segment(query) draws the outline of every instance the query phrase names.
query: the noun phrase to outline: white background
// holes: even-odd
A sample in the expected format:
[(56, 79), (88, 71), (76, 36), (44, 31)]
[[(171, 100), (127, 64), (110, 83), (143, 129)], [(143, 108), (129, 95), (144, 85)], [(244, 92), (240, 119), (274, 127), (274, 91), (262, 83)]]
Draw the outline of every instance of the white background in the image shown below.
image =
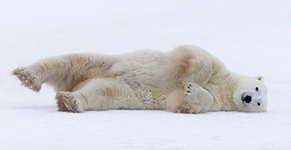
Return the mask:
[[(107, 149), (222, 149), (230, 150), (241, 149), (291, 149), (291, 106), (290, 102), (291, 78), (290, 60), (291, 52), (291, 2), (287, 0), (223, 0), (219, 1), (211, 0), (157, 0), (115, 0), (100, 1), (88, 0), (72, 0), (68, 1), (50, 0), (35, 1), (31, 0), (22, 1), (0, 0), (0, 143), (0, 149), (34, 150), (49, 149), (68, 149), (72, 150)], [(17, 67), (25, 66), (41, 58), (75, 52), (94, 52), (108, 54), (118, 54), (143, 49), (151, 49), (163, 51), (168, 51), (182, 44), (194, 44), (202, 47), (222, 60), (231, 71), (252, 76), (263, 75), (265, 79), (265, 83), (269, 90), (269, 104), (268, 111), (264, 113), (222, 112), (213, 112), (201, 114), (175, 114), (163, 111), (132, 111), (126, 110), (92, 111), (79, 114), (58, 112), (54, 98), (55, 94), (51, 88), (44, 85), (41, 92), (37, 94), (21, 86), (19, 81), (9, 74)]]

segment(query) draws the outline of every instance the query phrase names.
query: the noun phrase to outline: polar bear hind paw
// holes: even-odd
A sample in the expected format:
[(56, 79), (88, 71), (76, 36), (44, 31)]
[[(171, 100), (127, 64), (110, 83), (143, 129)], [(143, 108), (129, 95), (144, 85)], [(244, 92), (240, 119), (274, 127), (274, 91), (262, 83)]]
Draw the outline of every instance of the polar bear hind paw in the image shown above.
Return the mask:
[(12, 76), (13, 75), (17, 76), (22, 83), (22, 85), (23, 85), (28, 88), (31, 89), (36, 92), (39, 92), (41, 88), (41, 87), (42, 86), (37, 84), (37, 81), (36, 77), (31, 74), (33, 73), (30, 73), (27, 69), (23, 68), (17, 68), (12, 72)]
[(69, 92), (59, 92), (56, 96), (56, 98), (55, 98), (57, 101), (57, 105), (59, 109), (59, 111), (68, 111), (76, 113), (84, 112), (83, 111), (78, 105), (78, 102), (73, 95)]

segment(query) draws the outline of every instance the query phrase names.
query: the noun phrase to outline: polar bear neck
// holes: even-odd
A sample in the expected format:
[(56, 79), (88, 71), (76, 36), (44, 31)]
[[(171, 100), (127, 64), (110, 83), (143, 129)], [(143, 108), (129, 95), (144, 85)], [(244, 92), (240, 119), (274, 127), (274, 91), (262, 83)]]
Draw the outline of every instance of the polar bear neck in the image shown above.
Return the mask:
[(209, 91), (212, 95), (214, 99), (213, 102), (212, 106), (210, 107), (209, 111), (234, 111), (238, 109), (234, 102), (233, 101), (233, 95), (234, 91), (236, 88), (238, 80), (238, 75), (228, 70), (226, 66), (218, 59), (214, 57), (212, 61), (213, 61), (213, 73), (209, 81), (205, 87), (205, 89)]
[(214, 99), (213, 102), (212, 106), (210, 107), (210, 111), (234, 111), (238, 109), (234, 102), (233, 101), (233, 97), (234, 89), (236, 89), (237, 83), (236, 74), (234, 73), (229, 72), (229, 74), (225, 76), (224, 75), (224, 79), (214, 83), (210, 82), (207, 84), (205, 88), (211, 93)]

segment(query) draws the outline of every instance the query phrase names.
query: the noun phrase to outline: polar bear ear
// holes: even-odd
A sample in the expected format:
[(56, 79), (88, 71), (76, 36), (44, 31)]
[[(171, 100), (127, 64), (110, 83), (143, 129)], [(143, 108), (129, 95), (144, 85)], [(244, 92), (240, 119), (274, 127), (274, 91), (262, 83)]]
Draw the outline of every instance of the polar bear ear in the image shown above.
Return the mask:
[(262, 82), (264, 81), (264, 77), (262, 76), (258, 76), (257, 79)]

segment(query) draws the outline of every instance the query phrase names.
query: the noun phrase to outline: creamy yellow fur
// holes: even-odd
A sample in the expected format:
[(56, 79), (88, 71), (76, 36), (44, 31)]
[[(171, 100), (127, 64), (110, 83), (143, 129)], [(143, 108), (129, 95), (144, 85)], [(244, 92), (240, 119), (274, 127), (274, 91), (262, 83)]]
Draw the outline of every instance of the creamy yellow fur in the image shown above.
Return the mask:
[[(211, 111), (264, 111), (267, 106), (266, 96), (260, 96), (261, 99), (256, 98), (256, 103), (262, 103), (261, 107), (256, 108), (255, 104), (241, 104), (240, 95), (248, 89), (249, 95), (266, 95), (267, 90), (260, 79), (260, 81), (253, 77), (238, 75), (229, 71), (221, 61), (201, 48), (191, 45), (183, 45), (170, 52), (166, 53), (151, 51), (141, 51), (120, 55), (105, 55), (92, 53), (70, 54), (42, 59), (32, 64), (27, 67), (14, 69), (13, 73), (21, 80), (23, 85), (37, 92), (40, 90), (42, 84), (46, 83), (52, 86), (57, 93), (56, 98), (59, 110), (63, 111), (82, 112), (88, 110), (129, 109), (161, 109), (173, 112), (191, 113), (195, 113)], [(254, 91), (256, 85), (260, 87), (263, 91)], [(244, 82), (240, 81), (244, 78)], [(249, 83), (247, 87), (245, 83)]]

